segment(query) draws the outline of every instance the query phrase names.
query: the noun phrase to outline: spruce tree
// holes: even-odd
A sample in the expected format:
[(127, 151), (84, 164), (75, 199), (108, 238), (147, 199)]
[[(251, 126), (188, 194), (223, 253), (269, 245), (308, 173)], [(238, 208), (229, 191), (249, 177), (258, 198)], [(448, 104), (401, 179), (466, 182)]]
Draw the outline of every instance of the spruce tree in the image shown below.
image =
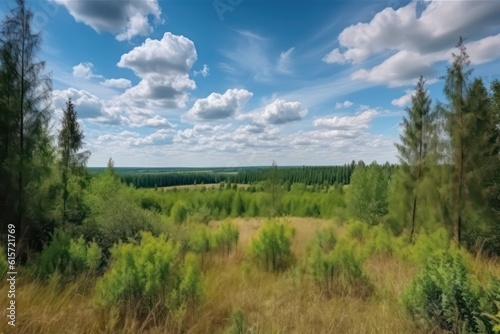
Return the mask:
[(410, 241), (412, 240), (415, 229), (415, 224), (417, 213), (418, 189), (425, 173), (425, 163), (431, 139), (431, 134), (433, 130), (434, 114), (431, 110), (431, 99), (425, 87), (425, 81), (421, 75), (417, 84), (415, 94), (412, 98), (412, 104), (410, 108), (406, 108), (407, 116), (402, 119), (403, 132), (400, 137), (401, 144), (396, 144), (399, 154), (399, 158), (401, 163), (402, 173), (405, 179), (405, 190), (411, 194), (411, 224)]
[(70, 98), (66, 103), (66, 107), (63, 111), (62, 129), (59, 134), (59, 148), (61, 161), (60, 162), (61, 171), (62, 191), (63, 191), (62, 198), (63, 202), (62, 217), (63, 224), (65, 224), (67, 217), (67, 204), (69, 196), (69, 182), (71, 177), (74, 176), (82, 175), (88, 159), (90, 155), (90, 151), (79, 152), (83, 145), (83, 140), (84, 136), (79, 124), (77, 121), (77, 114), (75, 110), (74, 105)]
[(33, 159), (38, 150), (45, 148), (39, 144), (44, 141), (45, 131), (50, 115), (49, 111), (52, 85), (49, 76), (44, 73), (45, 63), (36, 59), (41, 45), (41, 35), (32, 31), (33, 13), (24, 0), (16, 0), (17, 5), (4, 19), (0, 33), (0, 69), (2, 82), (1, 87), (1, 127), (7, 131), (2, 134), (2, 174), (6, 175), (6, 179), (1, 179), (2, 187), (9, 189), (9, 195), (2, 199), (3, 205), (8, 204), (1, 211), (8, 210), (1, 215), (6, 216), (6, 222), (16, 222), (18, 236), (23, 236), (28, 223), (36, 218), (26, 216), (26, 210), (29, 206), (28, 201), (35, 197), (31, 194), (28, 198), (25, 193), (36, 187), (35, 183), (39, 180), (39, 173), (34, 166)]
[(453, 53), (453, 63), (447, 70), (444, 92), (449, 102), (449, 106), (446, 112), (447, 120), (447, 128), (450, 141), (452, 170), (452, 210), (455, 214), (453, 219), (454, 223), (454, 231), (456, 244), (460, 245), (463, 216), (463, 209), (465, 205), (466, 191), (465, 170), (469, 153), (466, 149), (466, 140), (470, 118), (467, 114), (466, 99), (469, 89), (469, 79), (472, 69), (468, 69), (470, 62), (462, 37), (461, 36), (456, 47), (458, 48), (458, 54)]

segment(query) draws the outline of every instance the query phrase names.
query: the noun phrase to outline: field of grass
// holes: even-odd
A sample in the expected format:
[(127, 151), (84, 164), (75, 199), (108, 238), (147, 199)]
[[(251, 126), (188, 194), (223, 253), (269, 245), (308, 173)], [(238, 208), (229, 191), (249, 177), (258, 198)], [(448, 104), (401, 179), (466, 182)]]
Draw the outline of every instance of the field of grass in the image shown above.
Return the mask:
[[(220, 185), (220, 183), (208, 183), (210, 184), (182, 185), (176, 186), (160, 187), (156, 188), (158, 189), (171, 190), (175, 188), (180, 190), (181, 189), (199, 190), (205, 187), (208, 189), (219, 189)], [(237, 187), (245, 189), (249, 187), (251, 185), (245, 184), (237, 184)]]
[[(166, 318), (157, 318), (153, 312), (145, 319), (136, 319), (135, 305), (129, 305), (126, 318), (120, 318), (115, 308), (100, 310), (93, 301), (92, 293), (96, 280), (93, 276), (81, 276), (73, 282), (64, 284), (56, 276), (43, 283), (30, 275), (28, 269), (18, 274), (17, 297), (17, 333), (241, 333), (441, 333), (428, 327), (417, 327), (401, 305), (400, 296), (403, 289), (418, 272), (417, 265), (399, 259), (391, 255), (377, 255), (369, 257), (364, 263), (364, 269), (374, 287), (374, 293), (368, 297), (358, 297), (348, 293), (327, 298), (316, 286), (306, 269), (306, 256), (307, 248), (318, 229), (332, 226), (339, 237), (346, 232), (346, 225), (341, 225), (330, 220), (307, 218), (288, 218), (288, 223), (297, 230), (291, 247), (295, 259), (293, 265), (285, 271), (278, 273), (261, 270), (249, 260), (247, 250), (263, 220), (238, 218), (233, 220), (240, 232), (237, 248), (228, 256), (218, 253), (209, 254), (203, 267), (204, 289), (202, 301), (193, 308), (186, 308), (173, 312)], [(495, 259), (486, 259), (472, 258), (472, 265), (479, 278), (492, 274), (500, 278), (500, 263)], [(214, 229), (221, 225), (221, 221), (210, 221), (209, 226)], [(0, 295), (5, 296), (8, 288), (3, 284)], [(0, 314), (1, 318), (6, 318), (6, 309), (1, 309)], [(236, 319), (242, 319), (238, 330)]]

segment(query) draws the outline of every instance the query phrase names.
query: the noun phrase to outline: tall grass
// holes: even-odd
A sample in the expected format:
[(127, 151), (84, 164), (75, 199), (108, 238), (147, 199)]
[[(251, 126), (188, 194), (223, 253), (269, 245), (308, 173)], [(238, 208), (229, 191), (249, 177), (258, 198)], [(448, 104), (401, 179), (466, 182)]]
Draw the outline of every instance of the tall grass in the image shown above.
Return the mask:
[[(125, 303), (121, 309), (112, 306), (104, 308), (98, 306), (95, 301), (95, 287), (98, 279), (93, 272), (86, 272), (69, 281), (62, 279), (59, 272), (46, 279), (39, 278), (33, 271), (26, 269), (19, 272), (17, 303), (17, 333), (252, 333), (430, 333), (445, 333), (427, 325), (417, 326), (402, 305), (400, 295), (419, 273), (423, 266), (400, 255), (414, 248), (398, 249), (394, 246), (390, 252), (374, 251), (370, 254), (357, 253), (363, 258), (362, 270), (373, 287), (373, 293), (366, 297), (345, 293), (334, 294), (328, 299), (317, 288), (314, 278), (307, 270), (308, 245), (313, 242), (317, 230), (330, 227), (334, 229), (337, 240), (347, 238), (357, 243), (361, 250), (371, 240), (370, 232), (362, 238), (351, 237), (351, 225), (340, 226), (324, 219), (289, 218), (287, 223), (297, 231), (291, 245), (291, 252), (297, 260), (294, 265), (281, 272), (266, 271), (254, 264), (248, 254), (248, 249), (261, 223), (258, 219), (233, 219), (239, 231), (239, 240), (235, 249), (228, 255), (224, 252), (211, 251), (205, 254), (205, 264), (202, 269), (202, 284), (198, 285), (198, 269), (186, 270), (184, 295), (196, 301), (196, 308), (188, 303), (161, 313), (155, 312), (155, 304), (147, 313), (136, 303)], [(486, 260), (478, 255), (463, 259), (467, 267), (478, 282), (490, 282), (492, 277), (499, 277), (500, 265), (497, 259)], [(2, 282), (0, 288), (0, 296), (6, 296), (7, 286)], [(211, 221), (208, 228), (216, 230), (220, 223)], [(8, 333), (9, 328), (0, 323), (0, 332)], [(6, 318), (6, 311), (2, 307), (0, 314), (2, 321)], [(190, 259), (185, 263), (194, 263), (195, 259)], [(186, 294), (188, 290), (195, 294)]]

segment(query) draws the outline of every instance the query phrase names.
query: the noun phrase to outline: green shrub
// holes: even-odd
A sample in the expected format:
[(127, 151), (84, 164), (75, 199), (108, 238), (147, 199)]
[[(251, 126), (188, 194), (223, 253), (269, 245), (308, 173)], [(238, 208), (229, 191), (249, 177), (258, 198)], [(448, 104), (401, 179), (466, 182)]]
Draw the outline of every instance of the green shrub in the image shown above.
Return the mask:
[(233, 311), (232, 315), (233, 323), (231, 327), (227, 330), (227, 334), (251, 334), (252, 332), (248, 327), (246, 324), (244, 314), (242, 310), (241, 309), (237, 309)]
[(74, 275), (79, 274), (85, 271), (92, 271), (97, 269), (101, 263), (102, 255), (101, 248), (94, 242), (86, 243), (81, 235), (77, 240), (71, 239), (68, 234), (61, 230), (56, 230), (51, 241), (42, 251), (38, 260), (37, 265), (38, 272), (42, 277), (46, 277), (58, 272), (63, 274)]
[(409, 312), (416, 320), (452, 333), (488, 333), (492, 332), (492, 326), (481, 313), (479, 297), (482, 291), (470, 281), (462, 257), (459, 252), (451, 253), (440, 252), (432, 255), (426, 263), (421, 272), (403, 292), (402, 299), (404, 305)]
[(171, 210), (171, 217), (175, 223), (183, 223), (187, 220), (188, 214), (188, 209), (186, 204), (182, 201), (177, 201), (174, 205)]
[(201, 254), (202, 263), (202, 267), (203, 266), (205, 255), (211, 250), (212, 246), (212, 234), (209, 232), (207, 227), (199, 224), (191, 234), (189, 242), (189, 249), (196, 253)]
[(214, 248), (219, 249), (226, 253), (228, 256), (233, 246), (237, 244), (239, 237), (239, 232), (237, 226), (233, 223), (229, 221), (226, 221), (216, 230), (213, 233), (213, 238)]
[(96, 270), (99, 266), (101, 262), (102, 256), (102, 252), (99, 246), (95, 242), (87, 243), (84, 240), (82, 235), (78, 240), (70, 240), (69, 250), (69, 255), (72, 267), (72, 270), (76, 271), (80, 268), (84, 268), (88, 270)]
[(369, 228), (366, 239), (366, 243), (363, 250), (363, 254), (367, 256), (375, 254), (392, 254), (393, 250), (394, 240), (393, 234), (391, 230), (382, 225), (377, 225)]
[(139, 306), (141, 311), (149, 312), (159, 300), (161, 305), (175, 304), (172, 300), (178, 298), (177, 292), (179, 287), (180, 275), (178, 261), (179, 247), (162, 235), (155, 237), (149, 232), (142, 232), (140, 244), (122, 243), (115, 246), (111, 249), (111, 264), (109, 269), (97, 283), (95, 293), (98, 304), (102, 306), (129, 303)]
[(201, 271), (200, 264), (196, 256), (192, 253), (188, 253), (185, 257), (184, 266), (184, 271), (182, 279), (180, 283), (179, 291), (183, 299), (194, 308), (195, 305), (201, 298), (203, 290), (202, 283), (202, 276)]
[(440, 228), (435, 231), (431, 233), (427, 233), (422, 229), (416, 238), (414, 245), (409, 245), (406, 249), (406, 257), (411, 261), (417, 264), (424, 264), (429, 255), (433, 254), (438, 251), (443, 251), (449, 249), (450, 244), (448, 234), (444, 228)]
[(354, 221), (356, 222), (349, 223), (347, 226), (347, 236), (363, 244), (365, 241), (368, 235), (368, 224), (364, 223), (360, 221)]
[(310, 250), (308, 260), (309, 271), (313, 277), (315, 282), (322, 291), (329, 297), (335, 294), (343, 295), (350, 294), (365, 296), (371, 292), (372, 287), (363, 271), (361, 259), (356, 254), (354, 245), (343, 241), (335, 244), (334, 247), (326, 248), (321, 245), (321, 239), (316, 238), (316, 242)]
[(292, 259), (291, 249), (290, 248), (295, 232), (294, 228), (274, 220), (271, 220), (260, 227), (257, 234), (253, 239), (250, 248), (250, 254), (256, 261), (265, 266), (267, 270), (271, 270), (275, 271), (285, 269), (290, 263)]

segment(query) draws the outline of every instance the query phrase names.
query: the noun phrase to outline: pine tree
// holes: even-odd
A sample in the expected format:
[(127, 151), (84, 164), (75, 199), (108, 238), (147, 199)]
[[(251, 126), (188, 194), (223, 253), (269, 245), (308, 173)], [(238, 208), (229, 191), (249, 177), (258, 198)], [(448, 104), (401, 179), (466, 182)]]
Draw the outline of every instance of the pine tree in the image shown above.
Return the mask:
[(417, 210), (417, 199), (418, 189), (425, 172), (425, 162), (431, 139), (431, 132), (433, 131), (434, 113), (431, 112), (431, 99), (425, 87), (425, 81), (421, 75), (417, 85), (415, 94), (412, 98), (412, 103), (411, 107), (406, 109), (407, 117), (403, 117), (403, 134), (400, 136), (401, 144), (396, 144), (399, 154), (403, 174), (406, 181), (405, 187), (408, 192), (412, 194), (411, 215), (411, 224), (410, 241), (412, 240), (415, 229), (415, 225)]
[(465, 141), (468, 134), (469, 119), (466, 108), (466, 99), (469, 89), (469, 77), (472, 70), (468, 69), (470, 62), (462, 37), (460, 37), (457, 47), (459, 52), (453, 55), (454, 60), (452, 66), (448, 68), (444, 90), (445, 95), (450, 102), (449, 109), (446, 113), (447, 117), (447, 121), (448, 135), (450, 139), (451, 149), (452, 175), (452, 187), (453, 211), (455, 212), (454, 223), (455, 242), (460, 246), (463, 215), (462, 211), (465, 203), (466, 189), (465, 175), (466, 161), (470, 152), (466, 151)]
[(1, 106), (2, 110), (2, 127), (8, 131), (2, 135), (2, 148), (7, 155), (2, 158), (2, 170), (7, 172), (9, 178), (1, 181), (6, 183), (11, 192), (11, 197), (7, 199), (13, 205), (7, 208), (7, 216), (14, 217), (17, 222), (17, 231), (20, 236), (24, 236), (26, 225), (34, 217), (26, 217), (26, 208), (30, 206), (28, 202), (33, 196), (25, 196), (37, 178), (37, 171), (33, 166), (32, 161), (35, 151), (43, 148), (39, 144), (43, 139), (50, 115), (49, 111), (52, 85), (49, 75), (44, 74), (45, 62), (36, 60), (41, 44), (41, 36), (33, 32), (31, 25), (33, 18), (33, 13), (23, 0), (16, 0), (17, 5), (4, 20), (0, 35), (0, 67), (2, 82)]
[(62, 128), (59, 134), (59, 149), (61, 157), (60, 166), (61, 164), (61, 175), (63, 195), (63, 208), (62, 217), (63, 225), (66, 221), (67, 217), (67, 204), (69, 196), (68, 182), (69, 182), (71, 176), (81, 175), (84, 170), (88, 159), (90, 155), (90, 151), (79, 152), (83, 145), (83, 140), (84, 136), (79, 124), (77, 121), (77, 114), (74, 108), (74, 105), (70, 98), (66, 103), (66, 107), (63, 112)]

